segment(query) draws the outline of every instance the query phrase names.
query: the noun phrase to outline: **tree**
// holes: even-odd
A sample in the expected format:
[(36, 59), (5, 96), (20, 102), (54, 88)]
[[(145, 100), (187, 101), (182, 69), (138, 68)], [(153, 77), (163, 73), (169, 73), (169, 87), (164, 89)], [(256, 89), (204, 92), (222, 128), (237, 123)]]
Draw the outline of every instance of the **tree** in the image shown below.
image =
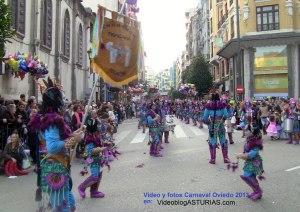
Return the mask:
[(184, 99), (184, 95), (182, 94), (177, 90), (173, 87), (171, 87), (171, 91), (170, 89), (168, 96), (171, 97), (172, 100), (179, 99)]
[(5, 2), (4, 0), (0, 0), (0, 39), (0, 60), (1, 60), (5, 53), (4, 49), (4, 45), (8, 40), (8, 38), (10, 38), (13, 36), (14, 32), (11, 27), (11, 12), (9, 7)]
[(182, 79), (183, 83), (189, 83), (194, 84), (197, 90), (199, 96), (201, 96), (208, 92), (211, 88), (213, 84), (213, 78), (209, 70), (209, 62), (201, 55), (198, 56), (192, 59), (191, 65), (185, 70), (182, 76)]

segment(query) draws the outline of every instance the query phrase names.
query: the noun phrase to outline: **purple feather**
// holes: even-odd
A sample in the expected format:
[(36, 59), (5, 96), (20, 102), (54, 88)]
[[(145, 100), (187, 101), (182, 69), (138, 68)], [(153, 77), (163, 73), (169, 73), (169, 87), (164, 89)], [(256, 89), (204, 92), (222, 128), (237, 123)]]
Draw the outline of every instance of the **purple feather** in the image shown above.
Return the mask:
[(63, 140), (69, 137), (70, 137), (71, 131), (69, 127), (68, 127), (64, 121), (63, 117), (56, 113), (48, 113), (42, 118), (41, 123), (41, 130), (44, 131), (50, 127), (53, 126), (57, 127), (59, 130), (61, 139), (63, 139)]

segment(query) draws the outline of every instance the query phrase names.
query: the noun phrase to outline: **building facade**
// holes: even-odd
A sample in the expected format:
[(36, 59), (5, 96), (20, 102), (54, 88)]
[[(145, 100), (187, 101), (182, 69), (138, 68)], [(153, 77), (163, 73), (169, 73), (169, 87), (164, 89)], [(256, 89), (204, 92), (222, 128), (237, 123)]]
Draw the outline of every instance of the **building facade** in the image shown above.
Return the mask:
[[(215, 82), (223, 88), (223, 90), (228, 90), (240, 97), (255, 97), (259, 98), (269, 96), (296, 97), (300, 96), (299, 76), (300, 64), (300, 2), (295, 0), (259, 0), (249, 1), (239, 0), (237, 6), (233, 0), (210, 0), (211, 21), (212, 25), (211, 29), (211, 60), (215, 77)], [(236, 92), (236, 87), (240, 87), (244, 89), (244, 94), (239, 96)]]
[(172, 88), (176, 88), (177, 83), (176, 80), (177, 80), (176, 75), (176, 61), (169, 69), (169, 73), (171, 82), (171, 86)]
[[(49, 76), (62, 84), (66, 96), (69, 100), (84, 99), (89, 86), (88, 79), (90, 77), (89, 68), (89, 61), (87, 52), (90, 45), (90, 31), (93, 15), (91, 9), (83, 7), (80, 0), (65, 0), (61, 1), (49, 0), (33, 0), (29, 1), (21, 0), (8, 0), (7, 3), (11, 6), (12, 14), (12, 26), (16, 31), (16, 35), (10, 41), (12, 42), (6, 44), (5, 49), (7, 54), (13, 54), (17, 52), (34, 55), (47, 65), (49, 70)], [(7, 70), (0, 78), (0, 93), (7, 98), (18, 98), (21, 93), (38, 96), (38, 88), (37, 84), (32, 77), (26, 76), (22, 81), (11, 77)]]

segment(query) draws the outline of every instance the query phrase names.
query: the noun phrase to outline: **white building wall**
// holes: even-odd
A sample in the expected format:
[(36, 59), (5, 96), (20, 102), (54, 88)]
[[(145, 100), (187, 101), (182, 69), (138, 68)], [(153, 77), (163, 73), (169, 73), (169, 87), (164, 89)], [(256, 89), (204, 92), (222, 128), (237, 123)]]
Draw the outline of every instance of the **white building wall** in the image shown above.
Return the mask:
[[(24, 93), (27, 97), (28, 95), (28, 82), (29, 80), (27, 75), (22, 81), (18, 78), (15, 78), (6, 74), (4, 75), (0, 75), (0, 93), (3, 97), (8, 99), (13, 98), (18, 98), (20, 94)], [(28, 53), (29, 51), (30, 37), (30, 33), (31, 23), (30, 16), (26, 15), (25, 28), (25, 35), (24, 39), (19, 39), (21, 38), (15, 37), (9, 40), (13, 43), (6, 43), (6, 47), (5, 48), (7, 53), (12, 54), (17, 53), (15, 52)], [(29, 14), (31, 13), (31, 6), (30, 1), (26, 1), (26, 13)], [(6, 3), (8, 3), (8, 0), (6, 0)]]
[[(30, 34), (32, 30), (36, 30), (36, 55), (38, 56), (39, 60), (47, 64), (49, 72), (48, 76), (54, 79), (55, 61), (55, 53), (56, 33), (60, 33), (59, 38), (59, 49), (60, 55), (62, 54), (63, 34), (63, 23), (65, 11), (68, 9), (70, 16), (70, 57), (68, 61), (63, 61), (61, 56), (58, 64), (59, 70), (59, 78), (64, 88), (65, 94), (68, 99), (71, 99), (72, 91), (71, 92), (72, 80), (72, 64), (77, 62), (78, 54), (77, 47), (78, 41), (75, 42), (75, 47), (72, 46), (73, 39), (77, 39), (79, 23), (81, 23), (83, 28), (83, 61), (82, 68), (80, 68), (75, 65), (76, 91), (76, 95), (77, 99), (83, 99), (88, 86), (92, 86), (87, 82), (89, 75), (89, 62), (87, 54), (87, 51), (90, 47), (90, 17), (85, 17), (85, 14), (79, 14), (75, 20), (72, 18), (74, 10), (71, 6), (74, 1), (70, 0), (65, 0), (61, 1), (60, 16), (60, 32), (56, 32), (56, 0), (52, 0), (52, 48), (50, 52), (47, 52), (40, 48), (41, 27), (42, 9), (42, 1), (36, 0), (37, 4), (36, 23), (34, 23), (34, 17), (30, 17), (32, 13), (31, 9), (34, 2), (33, 0), (31, 1), (26, 1), (26, 8), (25, 35), (24, 39), (21, 39), (16, 36), (11, 39), (12, 43), (6, 43), (6, 49), (7, 53), (12, 53), (19, 52), (28, 54), (30, 51)], [(18, 99), (20, 94), (23, 93), (28, 97), (29, 89), (33, 86), (27, 75), (22, 81), (18, 78), (14, 78), (6, 74), (4, 75), (0, 75), (0, 93), (4, 98), (11, 99)], [(76, 21), (76, 28), (74, 33), (72, 27), (72, 21)], [(72, 59), (73, 51), (76, 51), (74, 61)], [(115, 6), (113, 3), (111, 7)], [(40, 93), (39, 98), (40, 100)]]

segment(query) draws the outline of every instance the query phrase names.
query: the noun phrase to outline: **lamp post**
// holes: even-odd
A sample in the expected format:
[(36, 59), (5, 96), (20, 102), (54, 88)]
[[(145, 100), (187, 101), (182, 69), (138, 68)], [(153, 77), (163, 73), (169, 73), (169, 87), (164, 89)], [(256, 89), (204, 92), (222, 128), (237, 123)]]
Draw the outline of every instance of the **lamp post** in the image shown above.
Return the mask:
[(240, 29), (239, 4), (238, 0), (235, 1), (236, 12), (237, 36), (238, 49), (237, 54), (236, 67), (234, 73), (234, 97), (236, 98), (237, 91), (236, 90), (237, 87), (243, 84), (243, 79), (242, 81), (243, 76), (244, 76), (242, 72), (241, 59), (241, 46), (240, 33)]
[[(92, 56), (92, 48), (90, 48), (87, 52), (89, 59), (89, 70), (90, 76), (92, 73), (93, 80), (93, 84), (92, 84), (94, 88), (95, 83), (99, 83), (94, 81), (96, 80), (95, 77), (96, 79), (95, 74), (96, 73), (94, 73), (92, 68), (91, 66), (93, 57)], [(98, 96), (96, 96), (96, 100), (98, 100)]]

